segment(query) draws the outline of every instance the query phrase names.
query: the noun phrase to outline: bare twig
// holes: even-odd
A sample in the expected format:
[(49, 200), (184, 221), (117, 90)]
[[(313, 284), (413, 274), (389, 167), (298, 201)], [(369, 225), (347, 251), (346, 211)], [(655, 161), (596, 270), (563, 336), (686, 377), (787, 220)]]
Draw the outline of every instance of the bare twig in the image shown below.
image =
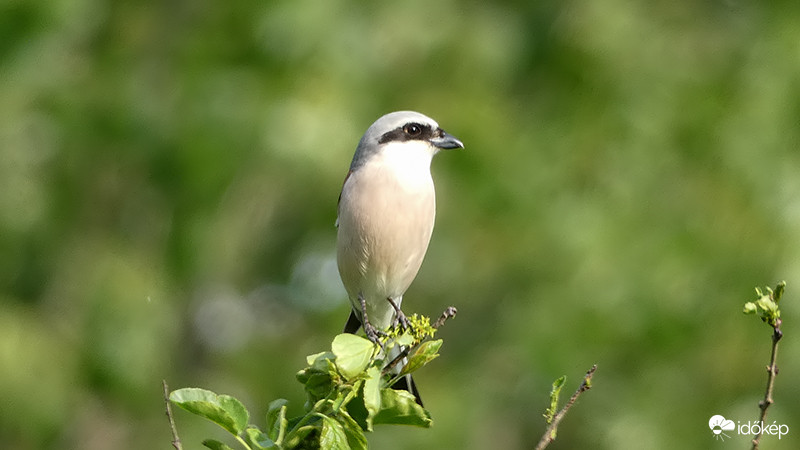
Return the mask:
[(535, 450), (542, 450), (555, 440), (557, 428), (560, 422), (581, 394), (592, 387), (591, 382), (593, 376), (598, 366), (595, 363), (585, 375), (581, 384), (577, 390), (573, 394), (569, 400), (565, 405), (553, 418), (553, 419), (535, 448)]
[(169, 397), (169, 391), (168, 386), (166, 380), (162, 380), (163, 387), (164, 399), (166, 407), (166, 414), (169, 422), (172, 435), (173, 439), (172, 444), (175, 450), (182, 450), (182, 446), (177, 430), (172, 413), (171, 404)]
[(399, 353), (397, 357), (396, 357), (382, 369), (381, 373), (384, 375), (388, 373), (403, 360), (403, 359), (407, 357), (411, 349), (406, 347)]
[(445, 310), (432, 326), (435, 330), (439, 328), (449, 319), (455, 317), (457, 313), (457, 309), (452, 306), (448, 306)]
[(767, 384), (764, 399), (759, 402), (760, 414), (759, 422), (761, 425), (758, 432), (752, 441), (752, 450), (758, 450), (763, 431), (768, 408), (773, 402), (773, 392), (775, 379), (778, 372), (778, 368), (776, 363), (778, 347), (778, 343), (784, 334), (780, 329), (782, 321), (778, 318), (773, 326), (772, 345), (770, 363), (766, 368), (768, 375)]

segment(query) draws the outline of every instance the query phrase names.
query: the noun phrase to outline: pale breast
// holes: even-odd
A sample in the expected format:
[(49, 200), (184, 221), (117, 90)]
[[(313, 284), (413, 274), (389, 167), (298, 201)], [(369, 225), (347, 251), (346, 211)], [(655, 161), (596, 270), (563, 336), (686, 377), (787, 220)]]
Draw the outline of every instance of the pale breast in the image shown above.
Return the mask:
[(352, 299), (360, 293), (369, 298), (400, 297), (412, 282), (420, 267), (429, 243), (435, 219), (435, 193), (429, 170), (429, 159), (423, 168), (413, 167), (398, 171), (397, 165), (387, 164), (385, 160), (378, 160), (365, 166), (350, 176), (345, 184), (339, 208), (337, 254), (340, 272), (346, 288)]

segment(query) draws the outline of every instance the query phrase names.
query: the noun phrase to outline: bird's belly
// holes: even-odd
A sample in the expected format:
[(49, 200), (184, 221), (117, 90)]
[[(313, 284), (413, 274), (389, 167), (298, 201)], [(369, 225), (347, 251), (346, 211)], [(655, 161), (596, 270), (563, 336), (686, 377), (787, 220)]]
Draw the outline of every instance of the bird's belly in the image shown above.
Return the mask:
[[(430, 241), (435, 215), (435, 203), (432, 186), (428, 189), (407, 191), (396, 187), (392, 195), (376, 195), (375, 189), (357, 189), (361, 195), (345, 195), (340, 205), (337, 256), (340, 274), (356, 311), (360, 313), (359, 294), (365, 299), (370, 320), (375, 326), (386, 328), (392, 320), (393, 310), (386, 299), (391, 298), (399, 302), (418, 272)], [(379, 188), (387, 189), (385, 184)]]

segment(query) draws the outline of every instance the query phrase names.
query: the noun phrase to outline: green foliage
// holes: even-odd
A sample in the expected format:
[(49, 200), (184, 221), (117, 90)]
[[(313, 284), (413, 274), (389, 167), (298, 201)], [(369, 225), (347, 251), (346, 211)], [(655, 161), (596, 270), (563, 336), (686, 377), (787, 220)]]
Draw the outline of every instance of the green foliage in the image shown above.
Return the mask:
[(352, 334), (340, 334), (334, 338), (332, 345), (332, 351), (335, 356), (336, 365), (341, 373), (349, 380), (352, 379), (365, 370), (373, 358), (376, 351), (376, 345), (368, 340)]
[[(422, 319), (412, 315), (411, 322), (417, 327), (401, 332), (393, 328), (378, 344), (352, 334), (337, 334), (331, 345), (331, 350), (307, 356), (308, 366), (297, 373), (296, 379), (303, 384), (307, 398), (303, 415), (287, 420), (287, 399), (277, 399), (269, 404), (264, 431), (248, 422), (250, 415), (242, 403), (232, 397), (197, 388), (186, 388), (173, 391), (169, 398), (173, 403), (194, 414), (214, 422), (227, 431), (244, 447), (251, 450), (313, 448), (336, 450), (368, 448), (365, 432), (372, 431), (374, 425), (401, 424), (427, 428), (432, 425), (430, 413), (415, 402), (414, 396), (407, 392), (390, 388), (396, 379), (386, 367), (391, 361), (387, 357), (387, 349), (402, 343), (409, 346), (408, 363), (401, 371), (401, 375), (409, 374), (421, 368), (437, 357), (443, 340), (430, 340), (435, 331), (427, 318)], [(231, 448), (224, 443), (210, 439), (203, 442), (206, 447), (216, 450)]]
[(226, 430), (235, 435), (241, 433), (246, 426), (249, 419), (249, 414), (244, 405), (235, 398), (225, 395), (219, 395), (207, 390), (196, 388), (187, 388), (171, 392), (170, 400), (188, 411), (214, 421)]
[(544, 414), (547, 424), (551, 424), (553, 420), (558, 411), (558, 402), (561, 390), (566, 380), (566, 374), (557, 379), (553, 382), (550, 394), (550, 406), (546, 410), (545, 414)]
[(745, 303), (742, 311), (746, 314), (751, 314), (756, 315), (763, 321), (767, 323), (774, 328), (779, 325), (780, 317), (780, 310), (778, 304), (783, 294), (786, 284), (785, 280), (777, 284), (774, 290), (767, 286), (763, 292), (759, 287), (754, 288), (757, 296), (756, 300)]

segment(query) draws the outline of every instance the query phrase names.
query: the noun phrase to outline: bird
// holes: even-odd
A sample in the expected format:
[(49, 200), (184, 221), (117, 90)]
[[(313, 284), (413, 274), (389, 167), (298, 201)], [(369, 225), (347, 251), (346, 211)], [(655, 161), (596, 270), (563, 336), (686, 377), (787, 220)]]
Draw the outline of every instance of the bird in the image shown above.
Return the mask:
[[(376, 343), (383, 331), (396, 324), (407, 326), (407, 319), (400, 309), (404, 294), (418, 273), (428, 248), (434, 226), (436, 205), (434, 185), (430, 170), (432, 158), (441, 150), (464, 148), (463, 142), (446, 132), (431, 118), (415, 111), (397, 111), (382, 116), (367, 129), (357, 146), (339, 197), (337, 220), (337, 263), (340, 276), (351, 303), (351, 311), (343, 332), (354, 333), (361, 327), (369, 339)], [(421, 406), (423, 402), (410, 375), (399, 380), (392, 388), (410, 391)]]

